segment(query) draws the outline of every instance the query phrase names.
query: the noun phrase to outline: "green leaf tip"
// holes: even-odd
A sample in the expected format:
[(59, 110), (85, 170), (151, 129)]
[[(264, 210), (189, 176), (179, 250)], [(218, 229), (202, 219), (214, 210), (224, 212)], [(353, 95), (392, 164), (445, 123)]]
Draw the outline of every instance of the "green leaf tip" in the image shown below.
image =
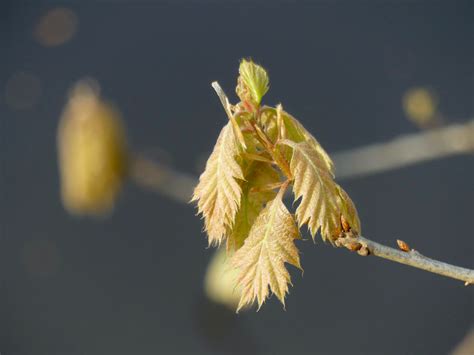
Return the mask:
[(243, 102), (247, 102), (258, 106), (260, 103), (263, 96), (265, 95), (269, 88), (269, 79), (266, 70), (259, 65), (254, 63), (251, 59), (244, 59), (240, 62), (238, 84), (236, 90), (237, 94), (242, 101)]

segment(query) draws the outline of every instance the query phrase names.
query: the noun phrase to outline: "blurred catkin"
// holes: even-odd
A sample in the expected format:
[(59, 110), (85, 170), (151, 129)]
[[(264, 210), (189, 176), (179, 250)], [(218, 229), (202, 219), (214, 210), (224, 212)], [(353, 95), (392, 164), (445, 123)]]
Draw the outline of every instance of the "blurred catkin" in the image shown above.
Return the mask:
[(100, 216), (108, 213), (113, 209), (114, 203), (120, 191), (127, 172), (128, 160), (127, 147), (125, 130), (118, 111), (108, 103), (101, 100), (98, 87), (92, 81), (82, 81), (77, 83), (72, 90), (59, 123), (57, 140), (58, 146), (60, 176), (61, 180), (61, 194), (64, 207), (71, 213), (77, 215), (93, 215)]

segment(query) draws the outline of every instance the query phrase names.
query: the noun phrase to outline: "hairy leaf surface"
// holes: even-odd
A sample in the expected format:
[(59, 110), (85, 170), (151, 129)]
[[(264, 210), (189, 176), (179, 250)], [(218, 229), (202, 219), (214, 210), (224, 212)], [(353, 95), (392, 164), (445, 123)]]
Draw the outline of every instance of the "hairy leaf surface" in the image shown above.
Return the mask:
[(296, 217), (300, 227), (307, 223), (313, 238), (320, 228), (322, 239), (331, 241), (341, 233), (341, 214), (345, 219), (354, 231), (360, 233), (360, 222), (355, 208), (351, 200), (344, 190), (334, 182), (332, 175), (323, 156), (317, 152), (309, 142), (304, 142), (296, 143), (289, 140), (281, 142), (293, 148), (293, 152), (290, 164), (290, 168), (294, 177), (294, 184), (293, 189), (296, 201), (301, 198), (300, 203), (296, 211)]
[(244, 179), (242, 169), (235, 157), (239, 155), (239, 148), (230, 121), (222, 130), (219, 136), (213, 151), (207, 161), (205, 170), (200, 177), (199, 182), (194, 191), (193, 197), (191, 201), (198, 201), (198, 213), (202, 214), (205, 221), (205, 229), (208, 235), (210, 245), (219, 244), (224, 240), (227, 230), (232, 227), (240, 204), (242, 191), (241, 187), (236, 179)]
[(243, 59), (240, 65), (239, 72), (238, 85), (236, 89), (238, 95), (242, 101), (251, 101), (257, 104), (260, 104), (262, 97), (265, 95), (269, 88), (269, 79), (265, 69), (249, 60)]
[(239, 270), (237, 284), (242, 287), (242, 294), (237, 311), (257, 300), (259, 309), (269, 295), (269, 287), (283, 304), (290, 282), (290, 276), (284, 264), (289, 263), (301, 269), (298, 251), (293, 240), (299, 237), (299, 232), (293, 217), (282, 202), (282, 194), (279, 193), (275, 199), (268, 203), (258, 216), (243, 246), (233, 255), (233, 263)]
[[(282, 131), (283, 133), (281, 138), (290, 140), (296, 143), (304, 142), (308, 142), (308, 143), (322, 159), (328, 171), (334, 176), (334, 165), (331, 158), (312, 134), (306, 130), (302, 124), (294, 117), (282, 109), (281, 105), (278, 105), (277, 108), (266, 106), (263, 107), (262, 112), (258, 121), (264, 126), (265, 131), (272, 141), (276, 141), (278, 133), (278, 125), (277, 123), (280, 116), (281, 118)], [(289, 159), (291, 156), (291, 148), (286, 151)]]
[(326, 169), (332, 175), (334, 175), (334, 165), (331, 159), (327, 153), (313, 135), (305, 129), (301, 123), (295, 118), (286, 112), (282, 111), (282, 116), (287, 136), (286, 138), (296, 143), (304, 142), (308, 142), (309, 146), (315, 151), (320, 158)]
[(279, 182), (280, 176), (273, 167), (266, 163), (254, 161), (250, 163), (245, 174), (245, 180), (242, 184), (242, 196), (239, 210), (236, 215), (235, 222), (228, 236), (227, 243), (227, 251), (238, 250), (243, 244), (249, 233), (251, 228), (260, 212), (263, 208), (265, 203), (275, 198), (276, 192), (272, 190), (265, 190), (266, 186)]
[[(261, 106), (261, 101), (269, 87), (269, 79), (265, 69), (249, 60), (243, 60), (240, 65), (236, 91), (240, 99), (239, 103), (232, 105), (217, 81), (212, 84), (222, 103), (231, 122), (222, 131), (194, 193), (193, 200), (197, 200), (199, 212), (203, 215), (210, 244), (219, 244), (226, 239), (226, 251), (237, 274), (236, 289), (239, 293), (238, 310), (256, 302), (259, 308), (273, 292), (283, 304), (291, 281), (285, 262), (301, 269), (298, 251), (293, 241), (299, 237), (299, 228), (306, 223), (313, 237), (319, 232), (324, 240), (334, 244), (337, 238), (350, 234), (356, 237), (360, 232), (360, 224), (355, 207), (348, 195), (334, 180), (334, 163), (312, 134), (307, 131), (299, 121), (284, 110), (281, 104), (275, 107)], [(288, 210), (282, 200), (286, 188), (292, 185), (297, 204), (296, 218)], [(277, 195), (275, 189), (281, 189)], [(226, 293), (226, 300), (231, 297)]]

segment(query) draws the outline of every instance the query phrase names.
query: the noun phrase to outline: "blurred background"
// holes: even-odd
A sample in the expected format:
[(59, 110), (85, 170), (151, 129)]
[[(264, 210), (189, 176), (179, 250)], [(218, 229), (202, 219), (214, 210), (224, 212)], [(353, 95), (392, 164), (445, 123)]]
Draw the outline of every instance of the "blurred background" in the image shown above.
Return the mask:
[[(473, 324), (473, 290), (463, 283), (375, 258), (363, 258), (321, 243), (299, 242), (305, 275), (291, 269), (293, 283), (285, 312), (273, 296), (258, 313), (252, 310), (238, 314), (206, 298), (203, 289), (204, 274), (214, 250), (209, 249), (194, 207), (127, 182), (109, 217), (81, 218), (68, 214), (61, 203), (56, 144), (57, 126), (71, 87), (81, 78), (92, 77), (100, 84), (102, 96), (115, 104), (125, 122), (130, 147), (191, 176), (197, 176), (227, 118), (209, 83), (218, 80), (233, 102), (239, 59), (249, 56), (269, 70), (271, 89), (264, 100), (270, 106), (282, 102), (286, 110), (300, 119), (330, 153), (391, 140), (404, 135), (472, 121), (474, 114), (474, 2), (470, 0), (421, 1), (274, 1), (268, 4), (242, 1), (1, 1), (0, 10), (0, 354), (448, 354), (465, 338)], [(428, 256), (472, 269), (474, 246), (472, 235), (474, 166), (472, 153), (436, 159), (397, 169), (338, 180), (357, 204), (365, 237), (393, 246), (397, 237)]]

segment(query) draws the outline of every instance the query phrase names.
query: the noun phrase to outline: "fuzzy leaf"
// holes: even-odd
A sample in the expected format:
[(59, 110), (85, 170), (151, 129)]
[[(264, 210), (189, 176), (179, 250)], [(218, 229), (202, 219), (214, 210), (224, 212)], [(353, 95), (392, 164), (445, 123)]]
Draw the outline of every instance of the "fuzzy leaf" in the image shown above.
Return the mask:
[(333, 177), (334, 175), (334, 165), (331, 159), (327, 153), (313, 135), (305, 129), (301, 123), (295, 118), (283, 110), (282, 116), (287, 136), (286, 138), (292, 141), (297, 143), (304, 142), (308, 142), (309, 146), (316, 152), (325, 166), (326, 170), (328, 170)]
[(276, 192), (272, 190), (260, 190), (271, 184), (279, 182), (279, 175), (275, 169), (267, 163), (257, 162), (251, 162), (247, 170), (243, 184), (243, 189), (240, 207), (235, 219), (235, 223), (228, 235), (227, 244), (227, 251), (238, 250), (243, 244), (249, 233), (251, 228), (260, 212), (263, 208), (265, 203), (275, 198)]
[(249, 60), (243, 59), (238, 70), (240, 75), (238, 79), (237, 94), (242, 101), (249, 101), (259, 105), (263, 96), (265, 95), (269, 88), (269, 79), (265, 69)]
[(233, 131), (232, 124), (229, 122), (222, 130), (219, 136), (213, 151), (207, 161), (205, 171), (201, 174), (198, 185), (196, 187), (191, 201), (198, 201), (198, 213), (202, 214), (205, 221), (205, 229), (208, 235), (209, 245), (219, 245), (225, 237), (227, 230), (233, 226), (236, 214), (239, 208), (242, 191), (237, 179), (244, 179), (241, 166), (237, 162), (236, 157), (239, 153), (239, 147)]
[(275, 199), (268, 203), (258, 216), (243, 246), (234, 255), (232, 261), (235, 267), (239, 269), (237, 283), (242, 289), (242, 294), (237, 311), (257, 300), (259, 309), (269, 295), (269, 287), (283, 304), (285, 296), (288, 291), (288, 284), (291, 284), (290, 276), (284, 264), (285, 262), (293, 265), (301, 269), (298, 251), (293, 240), (299, 237), (299, 232), (293, 217), (282, 202), (282, 196), (280, 192)]
[[(280, 124), (278, 122), (281, 116), (282, 133), (283, 131), (282, 137), (297, 143), (304, 142), (308, 142), (309, 144), (323, 160), (326, 167), (333, 176), (334, 174), (334, 165), (330, 157), (313, 135), (305, 129), (303, 125), (294, 117), (282, 109), (281, 105), (278, 105), (277, 108), (266, 106), (263, 107), (259, 118), (259, 122), (265, 129), (265, 133), (269, 136), (272, 141), (276, 141)], [(291, 158), (291, 149), (287, 150), (288, 159)]]
[(296, 218), (300, 227), (308, 222), (308, 227), (313, 238), (320, 228), (322, 239), (331, 241), (341, 233), (341, 214), (356, 233), (360, 233), (360, 224), (357, 212), (352, 201), (342, 188), (334, 182), (331, 172), (328, 168), (325, 158), (314, 149), (310, 142), (304, 142), (296, 143), (289, 140), (281, 141), (293, 149), (293, 152), (290, 164), (290, 168), (294, 178), (294, 184), (293, 189), (295, 197), (295, 201), (301, 198), (300, 203), (296, 211)]

